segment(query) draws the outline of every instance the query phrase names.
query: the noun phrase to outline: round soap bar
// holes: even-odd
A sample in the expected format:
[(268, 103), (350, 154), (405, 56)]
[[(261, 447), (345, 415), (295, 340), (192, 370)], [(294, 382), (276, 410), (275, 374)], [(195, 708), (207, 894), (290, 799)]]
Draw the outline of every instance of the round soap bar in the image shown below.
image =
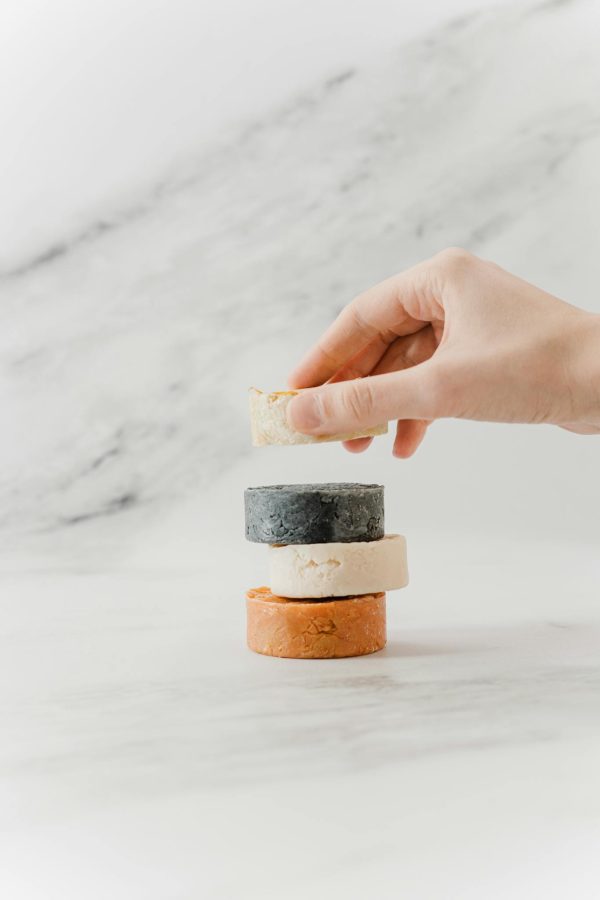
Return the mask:
[(292, 658), (335, 658), (365, 655), (381, 649), (386, 645), (386, 622), (385, 593), (378, 593), (333, 600), (288, 600), (273, 594), (269, 588), (261, 587), (247, 591), (247, 640), (249, 648), (258, 653), (272, 656)]
[(310, 544), (336, 542), (359, 542), (376, 540), (384, 536), (384, 490), (383, 485), (343, 483), (275, 485), (247, 488), (245, 492), (245, 516), (246, 538), (254, 542), (274, 544)]
[(278, 595), (288, 598), (314, 598), (343, 596), (378, 592), (402, 588), (408, 583), (408, 575), (405, 538), (401, 535), (388, 535), (377, 541), (354, 543), (334, 543), (305, 545), (271, 546), (268, 551), (270, 566), (271, 589)]

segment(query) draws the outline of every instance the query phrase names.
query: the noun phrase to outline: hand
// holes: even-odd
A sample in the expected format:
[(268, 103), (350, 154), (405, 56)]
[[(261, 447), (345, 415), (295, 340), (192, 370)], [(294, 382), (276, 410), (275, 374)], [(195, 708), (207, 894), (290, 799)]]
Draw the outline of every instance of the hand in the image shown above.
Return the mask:
[[(291, 426), (304, 433), (323, 434), (355, 430), (393, 419), (398, 419), (394, 455), (405, 458), (413, 454), (433, 419), (449, 417), (500, 422), (554, 423), (580, 433), (600, 433), (600, 316), (587, 313), (462, 250), (450, 249), (376, 286), (351, 301), (289, 377), (291, 388), (312, 388), (290, 402), (288, 413)], [(359, 452), (370, 444), (370, 438), (345, 443), (348, 449)]]

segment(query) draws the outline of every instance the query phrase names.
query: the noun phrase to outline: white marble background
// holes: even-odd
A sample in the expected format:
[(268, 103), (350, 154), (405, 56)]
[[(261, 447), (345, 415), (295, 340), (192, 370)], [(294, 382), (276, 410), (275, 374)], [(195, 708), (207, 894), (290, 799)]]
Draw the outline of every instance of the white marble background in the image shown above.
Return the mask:
[[(600, 312), (600, 56), (600, 6), (593, 0), (505, 3), (447, 2), (299, 3), (149, 4), (42, 2), (7, 3), (0, 14), (0, 422), (0, 638), (2, 895), (12, 898), (213, 898), (362, 896), (367, 891), (394, 898), (598, 897), (600, 820), (599, 442), (552, 429), (438, 422), (413, 461), (392, 461), (388, 438), (357, 459), (335, 447), (250, 449), (245, 394), (248, 384), (280, 388), (291, 364), (343, 304), (362, 288), (449, 244), (462, 244), (575, 303)], [(247, 483), (337, 479), (385, 481), (389, 526), (408, 534), (413, 584), (390, 601), (390, 648), (370, 659), (310, 664), (255, 658), (243, 649), (243, 589), (264, 580), (264, 555), (242, 541), (241, 492)]]

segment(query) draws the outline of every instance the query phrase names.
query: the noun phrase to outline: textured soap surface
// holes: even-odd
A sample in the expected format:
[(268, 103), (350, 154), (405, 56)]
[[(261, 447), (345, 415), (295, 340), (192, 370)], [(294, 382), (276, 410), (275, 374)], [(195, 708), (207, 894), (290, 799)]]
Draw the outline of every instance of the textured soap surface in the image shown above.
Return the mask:
[(287, 421), (287, 407), (291, 401), (301, 391), (280, 391), (267, 393), (251, 387), (249, 394), (249, 401), (252, 441), (254, 446), (312, 444), (333, 441), (341, 441), (364, 437), (372, 437), (387, 433), (388, 427), (386, 423), (352, 432), (316, 436), (302, 433), (291, 428)]
[(349, 597), (333, 600), (288, 600), (273, 594), (269, 588), (263, 587), (247, 591), (247, 640), (249, 648), (258, 653), (273, 656), (291, 658), (336, 658), (358, 656), (372, 653), (383, 648), (386, 642), (386, 610), (384, 593)]
[(378, 541), (355, 543), (327, 543), (308, 545), (270, 546), (268, 550), (271, 589), (277, 595), (288, 598), (312, 598), (333, 597), (380, 592), (402, 588), (408, 583), (408, 573), (405, 538), (401, 535), (388, 535)]
[(384, 534), (384, 489), (382, 485), (345, 483), (278, 485), (247, 488), (245, 492), (245, 518), (246, 538), (253, 542), (273, 544), (315, 544), (337, 542), (366, 542), (381, 539)]

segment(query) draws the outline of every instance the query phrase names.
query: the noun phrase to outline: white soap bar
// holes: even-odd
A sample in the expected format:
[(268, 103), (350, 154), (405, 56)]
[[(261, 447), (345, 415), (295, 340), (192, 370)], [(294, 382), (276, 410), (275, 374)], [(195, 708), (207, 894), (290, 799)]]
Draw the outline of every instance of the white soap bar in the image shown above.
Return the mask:
[(287, 407), (292, 398), (301, 391), (286, 391), (267, 393), (251, 387), (249, 395), (252, 440), (253, 446), (310, 444), (331, 441), (343, 441), (361, 437), (371, 437), (387, 433), (388, 427), (386, 423), (355, 432), (316, 436), (304, 434), (291, 429), (287, 421)]
[(375, 541), (297, 545), (273, 545), (269, 546), (270, 580), (271, 591), (278, 596), (290, 598), (317, 598), (355, 595), (387, 591), (402, 588), (408, 584), (408, 574), (405, 537), (392, 534)]

